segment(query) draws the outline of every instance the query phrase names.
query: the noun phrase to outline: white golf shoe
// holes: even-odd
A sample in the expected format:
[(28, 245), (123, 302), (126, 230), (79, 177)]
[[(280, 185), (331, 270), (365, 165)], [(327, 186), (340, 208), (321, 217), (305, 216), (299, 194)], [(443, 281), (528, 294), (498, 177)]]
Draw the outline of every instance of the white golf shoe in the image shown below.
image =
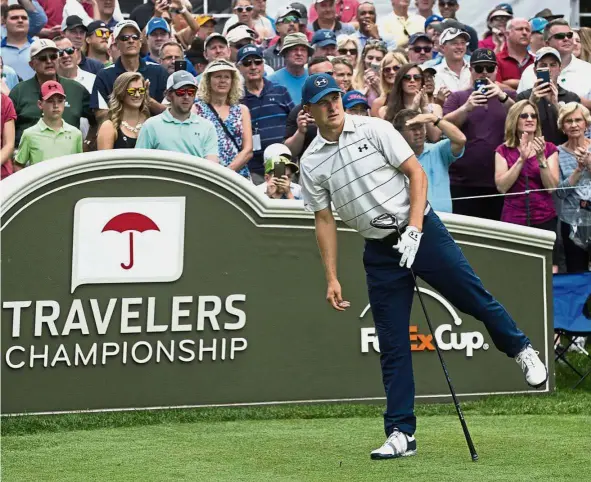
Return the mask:
[(531, 345), (527, 345), (515, 358), (515, 361), (519, 364), (525, 375), (526, 381), (531, 387), (538, 388), (544, 385), (547, 380), (548, 376), (547, 370), (545, 366), (538, 356), (539, 352), (535, 351)]
[(388, 459), (416, 455), (417, 451), (416, 446), (416, 441), (414, 437), (401, 432), (395, 429), (383, 445), (379, 448), (371, 452), (371, 459)]

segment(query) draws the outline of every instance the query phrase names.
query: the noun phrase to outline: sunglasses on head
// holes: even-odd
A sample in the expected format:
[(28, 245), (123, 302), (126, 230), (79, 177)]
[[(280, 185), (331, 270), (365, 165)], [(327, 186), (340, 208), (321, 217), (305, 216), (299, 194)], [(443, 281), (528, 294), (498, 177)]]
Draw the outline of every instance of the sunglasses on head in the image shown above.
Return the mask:
[(358, 55), (358, 51), (357, 49), (353, 49), (341, 48), (337, 50), (340, 55), (353, 55), (357, 56)]
[(120, 35), (117, 39), (125, 42), (130, 40), (137, 41), (141, 38), (136, 34), (127, 34), (123, 35)]
[(186, 88), (180, 88), (173, 91), (176, 96), (179, 97), (183, 97), (187, 95), (191, 97), (195, 97), (197, 90), (195, 87), (188, 87)]
[(536, 120), (538, 117), (539, 116), (535, 113), (523, 113), (519, 115), (520, 119), (526, 119), (531, 118), (532, 120)]
[(108, 38), (111, 36), (111, 32), (108, 30), (96, 29), (94, 32), (94, 34), (98, 37), (102, 38), (103, 37)]
[(76, 48), (72, 47), (67, 48), (58, 50), (58, 56), (60, 57), (64, 56), (64, 54), (70, 55), (70, 56), (74, 54), (76, 52)]
[(39, 55), (35, 57), (37, 60), (41, 62), (54, 61), (58, 58), (58, 53), (53, 53), (51, 54)]
[(402, 78), (404, 81), (408, 81), (412, 80), (417, 81), (422, 81), (423, 79), (423, 78), (422, 74), (406, 74), (402, 76)]
[(257, 58), (253, 59), (248, 59), (244, 60), (241, 62), (243, 66), (248, 67), (249, 67), (254, 64), (255, 66), (259, 66), (263, 64), (263, 59)]
[(234, 11), (238, 13), (249, 12), (250, 12), (255, 8), (252, 6), (238, 6), (234, 8)]
[(280, 24), (287, 23), (299, 23), (299, 19), (297, 17), (293, 16), (289, 16), (282, 18), (279, 22)]
[(481, 74), (486, 70), (487, 73), (492, 73), (496, 70), (496, 65), (485, 65), (487, 66), (480, 65), (476, 65), (472, 67), (477, 74)]
[(423, 52), (427, 53), (431, 53), (432, 49), (432, 47), (428, 46), (414, 46), (410, 49), (414, 52), (417, 53)]
[(385, 73), (391, 73), (396, 72), (402, 67), (399, 65), (394, 65), (396, 66), (386, 67), (382, 68), (382, 72)]
[(574, 33), (572, 31), (568, 32), (558, 33), (551, 36), (550, 39), (552, 39), (554, 38), (558, 40), (571, 39), (573, 38)]
[(128, 95), (133, 97), (134, 96), (138, 95), (141, 96), (145, 95), (146, 91), (146, 89), (142, 87), (138, 88), (127, 88), (126, 90)]

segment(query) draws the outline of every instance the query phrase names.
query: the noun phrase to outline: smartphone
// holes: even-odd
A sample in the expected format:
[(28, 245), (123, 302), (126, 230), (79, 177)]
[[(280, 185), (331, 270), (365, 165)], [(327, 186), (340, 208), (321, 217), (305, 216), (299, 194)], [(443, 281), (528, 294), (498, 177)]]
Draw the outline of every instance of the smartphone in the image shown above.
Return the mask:
[(485, 92), (485, 87), (488, 86), (488, 80), (486, 79), (476, 79), (474, 83), (474, 90), (480, 92), (478, 93), (484, 94)]
[(371, 69), (375, 71), (375, 72), (379, 74), (380, 70), (380, 64), (376, 64), (372, 63), (373, 64), (370, 64)]
[(187, 70), (187, 61), (185, 60), (175, 60), (174, 65), (174, 69), (175, 73), (177, 71)]
[(536, 76), (537, 78), (542, 80), (542, 83), (550, 83), (550, 73), (548, 69), (541, 69), (536, 71)]
[(285, 175), (285, 170), (286, 164), (283, 162), (278, 162), (280, 163), (275, 163), (274, 168), (274, 177), (279, 178), (280, 178)]

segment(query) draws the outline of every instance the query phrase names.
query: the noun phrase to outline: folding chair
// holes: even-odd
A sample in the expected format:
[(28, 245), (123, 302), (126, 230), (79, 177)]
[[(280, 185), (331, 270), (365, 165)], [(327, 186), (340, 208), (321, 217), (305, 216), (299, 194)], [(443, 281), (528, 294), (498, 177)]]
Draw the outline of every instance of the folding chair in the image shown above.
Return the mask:
[[(586, 336), (591, 336), (591, 272), (571, 274), (558, 274), (553, 276), (554, 322), (555, 344), (555, 361), (562, 361), (574, 371), (580, 378), (573, 387), (573, 389), (580, 385), (591, 372), (591, 368), (583, 374), (567, 360), (566, 353), (575, 341), (575, 337)], [(561, 335), (567, 336), (570, 341), (565, 347), (557, 344)], [(584, 348), (580, 351), (591, 361), (591, 355)]]

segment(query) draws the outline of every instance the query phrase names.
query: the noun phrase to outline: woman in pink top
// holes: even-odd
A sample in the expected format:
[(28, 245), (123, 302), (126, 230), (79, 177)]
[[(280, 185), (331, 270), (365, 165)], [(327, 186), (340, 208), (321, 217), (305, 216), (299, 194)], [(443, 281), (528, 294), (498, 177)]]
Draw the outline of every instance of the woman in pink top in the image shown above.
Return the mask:
[(499, 192), (509, 194), (505, 199), (501, 220), (510, 223), (525, 225), (547, 230), (556, 231), (557, 217), (551, 191), (543, 191), (533, 192), (528, 195), (522, 194), (511, 195), (511, 193), (520, 193), (527, 190), (552, 189), (558, 187), (559, 173), (557, 147), (542, 137), (537, 106), (528, 100), (523, 100), (513, 105), (508, 113), (505, 125), (505, 143), (496, 148), (495, 165), (495, 182)]

